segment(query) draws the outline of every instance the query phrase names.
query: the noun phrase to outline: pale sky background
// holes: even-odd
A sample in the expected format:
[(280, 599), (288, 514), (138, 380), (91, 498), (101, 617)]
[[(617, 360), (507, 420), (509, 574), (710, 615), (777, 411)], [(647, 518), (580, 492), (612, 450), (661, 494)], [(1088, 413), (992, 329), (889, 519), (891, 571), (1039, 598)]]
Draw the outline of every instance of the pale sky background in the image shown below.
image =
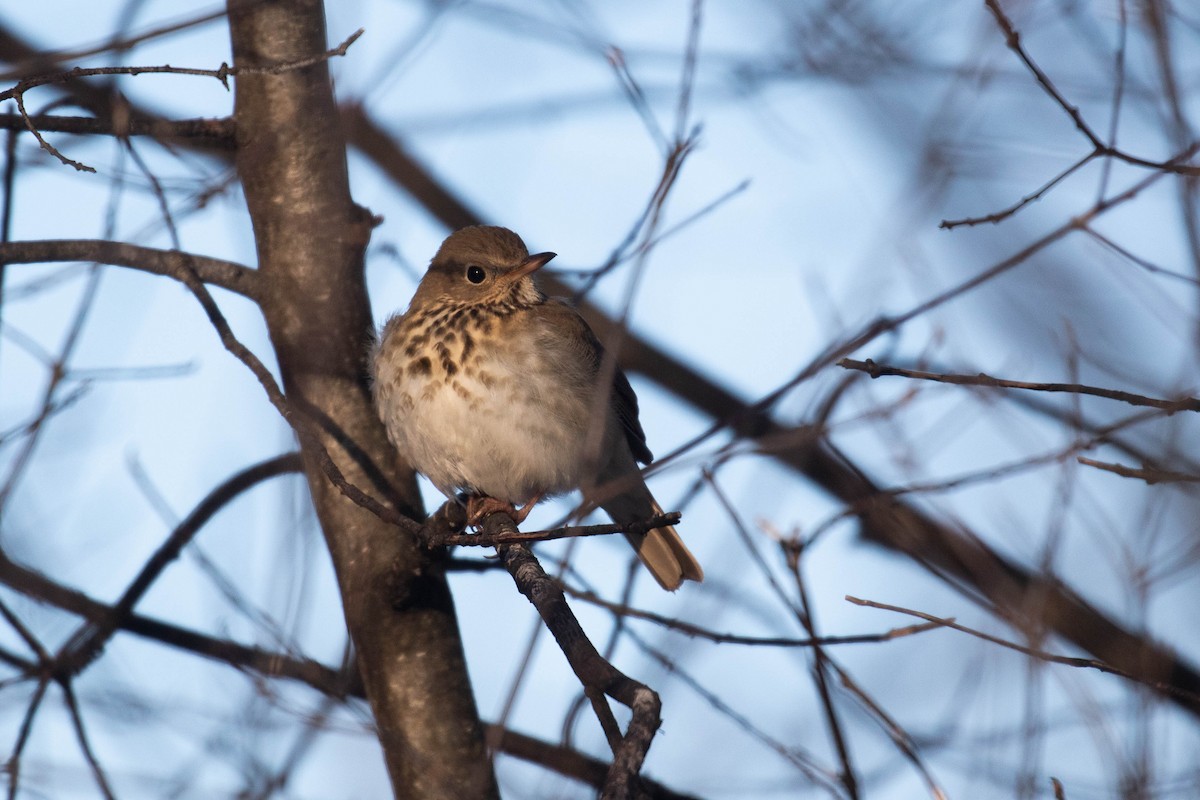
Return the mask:
[[(1012, 55), (982, 3), (862, 3), (906, 55), (889, 64), (869, 38), (815, 3), (706, 2), (691, 122), (703, 130), (667, 206), (667, 228), (748, 180), (746, 189), (662, 243), (645, 263), (630, 316), (632, 329), (752, 401), (780, 387), (830, 344), (879, 316), (899, 314), (1010, 255), (1090, 206), (1102, 176), (1095, 163), (1003, 225), (940, 231), (939, 220), (991, 213), (1020, 199), (1088, 152), (1087, 144)], [(620, 88), (602, 47), (619, 46), (664, 130), (672, 130), (689, 3), (426, 3), (357, 0), (329, 5), (330, 46), (363, 27), (366, 34), (332, 65), (339, 100), (358, 100), (489, 222), (510, 226), (562, 270), (598, 267), (636, 219), (658, 179), (662, 155)], [(189, 292), (167, 279), (109, 267), (72, 364), (77, 369), (187, 365), (183, 373), (136, 381), (93, 381), (79, 403), (55, 417), (1, 522), (2, 545), (15, 557), (99, 598), (114, 598), (170, 528), (134, 480), (131, 464), (146, 472), (177, 517), (233, 472), (294, 447), (293, 438), (246, 369), (226, 353)], [(1195, 721), (1159, 703), (1142, 712), (1119, 679), (1049, 666), (1030, 674), (1022, 657), (943, 630), (889, 643), (835, 648), (837, 659), (919, 742), (928, 767), (953, 798), (1014, 797), (1027, 704), (1049, 728), (1032, 774), (1040, 798), (1057, 775), (1073, 800), (1106, 797), (1146, 734), (1165, 797), (1196, 792), (1200, 742)], [(1160, 396), (1196, 393), (1195, 284), (1141, 271), (1078, 234), (999, 279), (853, 354), (857, 357), (1041, 381), (1075, 380)], [(1020, 564), (1037, 565), (1049, 536), (1061, 537), (1048, 558), (1063, 579), (1131, 628), (1144, 626), (1197, 663), (1194, 496), (1076, 468), (1072, 460), (917, 500), (960, 521)], [(322, 701), (310, 690), (276, 681), (263, 688), (230, 670), (122, 634), (77, 684), (98, 753), (121, 797), (232, 797), (259, 770), (277, 769)], [(238, 613), (188, 554), (173, 566), (137, 610), (242, 642), (297, 649), (334, 665), (346, 639), (331, 570), (300, 479), (288, 476), (247, 493), (204, 529), (196, 546), (274, 620), (265, 626)], [(950, 478), (1065, 447), (1071, 433), (995, 395), (888, 380), (858, 382), (834, 415), (834, 441), (884, 486)], [(625, 638), (613, 661), (663, 694), (665, 719), (645, 771), (674, 789), (713, 798), (819, 796), (792, 764)], [(50, 135), (57, 147), (100, 171), (91, 176), (54, 164), (23, 135), (15, 220), (14, 239), (102, 237), (113, 176), (127, 178), (113, 238), (171, 247), (147, 183), (111, 141)], [(835, 768), (804, 652), (712, 645), (632, 621), (632, 631), (773, 739)], [(820, 629), (828, 635), (883, 631), (911, 620), (845, 603), (846, 594), (919, 609), (1016, 640), (1017, 635), (912, 564), (858, 542), (853, 524), (838, 522), (806, 556), (805, 575)], [(771, 593), (713, 494), (704, 492), (686, 509), (682, 532), (710, 577), (671, 596), (639, 579), (632, 603), (721, 631), (799, 637), (804, 633)], [(0, 350), (0, 431), (20, 424), (37, 406), (46, 370), (14, 337), (57, 351), (84, 284), (82, 267), (12, 265), (7, 271)], [(1071, 24), (1061, 3), (1012, 10), (1032, 53), (1099, 131), (1107, 131), (1117, 2), (1102, 2)], [(480, 710), (488, 722), (499, 716), (536, 618), (503, 571), (451, 579)], [(349, 154), (354, 199), (385, 219), (372, 241), (367, 275), (376, 321), (407, 304), (418, 274), (447, 232), (355, 152)], [(240, 192), (224, 192), (193, 214), (186, 195), (224, 174), (216, 161), (134, 142), (170, 192), (183, 249), (254, 265), (253, 243)], [(747, 450), (716, 475), (783, 584), (791, 587), (782, 559), (756, 524), (811, 532), (841, 510), (789, 471)], [(387, 780), (363, 710), (338, 711), (281, 798), (384, 797)], [(1173, 185), (1163, 180), (1097, 225), (1108, 236), (1160, 267), (1190, 273)], [(52, 690), (22, 765), (28, 797), (95, 797), (61, 702)], [(4, 7), (0, 21), (46, 49), (82, 48), (108, 36), (122, 4), (51, 1)], [(559, 651), (543, 636), (508, 725), (553, 741), (578, 687)], [(1168, 158), (1152, 54), (1132, 35), (1120, 145), (1146, 158)], [(921, 778), (849, 700), (840, 705), (871, 798), (926, 797)], [(168, 117), (227, 116), (233, 97), (211, 78), (144, 75), (119, 82), (129, 98)], [(643, 376), (632, 376), (652, 450), (664, 456), (711, 424)], [(231, 58), (223, 21), (147, 44), (112, 63), (215, 67)], [(573, 563), (609, 598), (623, 587), (628, 553), (620, 541), (577, 543)], [(500, 756), (497, 769), (506, 797), (589, 797), (582, 786)], [(720, 435), (652, 479), (662, 506), (675, 508), (724, 437)], [(781, 422), (805, 422), (846, 373), (829, 366), (776, 407)], [(214, 290), (236, 334), (270, 365), (264, 326), (248, 301)], [(54, 646), (73, 633), (78, 620), (0, 592)], [(9, 749), (33, 688), (26, 684), (0, 692), (0, 754)], [(208, 4), (144, 2), (131, 32), (216, 9)], [(1145, 445), (1195, 451), (1196, 424), (1179, 417), (1145, 435)], [(1142, 603), (1126, 576), (1143, 561), (1175, 569)], [(626, 267), (603, 280), (591, 297), (617, 311), (634, 274)], [(1178, 20), (1179, 75), (1198, 75), (1197, 30)], [(574, 745), (603, 758), (606, 745), (589, 710), (575, 726)], [(612, 627), (608, 615), (578, 603), (574, 607), (600, 647)], [(1118, 192), (1148, 173), (1117, 164), (1109, 183)], [(552, 524), (571, 505), (562, 501), (535, 512), (531, 524)], [(1131, 413), (1090, 399), (1080, 406), (1104, 420)], [(0, 443), (0, 475), (7, 475), (16, 444)], [(65, 275), (53, 288), (22, 297), (36, 280)], [(856, 418), (870, 409), (894, 407), (894, 418)], [(0, 644), (20, 651), (20, 639), (2, 627)], [(54, 96), (46, 90), (26, 100), (34, 111)], [(548, 567), (563, 545), (539, 548)], [(1081, 707), (1107, 720), (1090, 726)]]

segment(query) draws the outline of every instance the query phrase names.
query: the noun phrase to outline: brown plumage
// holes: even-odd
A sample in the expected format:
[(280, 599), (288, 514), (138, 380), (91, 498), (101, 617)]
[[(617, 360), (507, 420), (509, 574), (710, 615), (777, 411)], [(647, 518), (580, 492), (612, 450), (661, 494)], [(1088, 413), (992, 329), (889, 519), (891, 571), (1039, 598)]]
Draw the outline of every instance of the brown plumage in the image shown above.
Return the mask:
[[(387, 321), (372, 359), (376, 404), (391, 439), (408, 462), (450, 498), (463, 491), (469, 495), (468, 514), (475, 521), (496, 508), (511, 511), (520, 522), (539, 499), (581, 488), (588, 503), (600, 506), (621, 525), (646, 519), (661, 512), (637, 467), (652, 460), (639, 419), (636, 396), (621, 370), (602, 388), (603, 348), (581, 316), (565, 302), (547, 297), (537, 288), (533, 275), (554, 253), (529, 254), (520, 237), (505, 228), (481, 226), (459, 230), (446, 239), (434, 257), (407, 311)], [(627, 537), (646, 566), (665, 589), (676, 590), (684, 579), (702, 580), (702, 570), (673, 527), (667, 526)]]

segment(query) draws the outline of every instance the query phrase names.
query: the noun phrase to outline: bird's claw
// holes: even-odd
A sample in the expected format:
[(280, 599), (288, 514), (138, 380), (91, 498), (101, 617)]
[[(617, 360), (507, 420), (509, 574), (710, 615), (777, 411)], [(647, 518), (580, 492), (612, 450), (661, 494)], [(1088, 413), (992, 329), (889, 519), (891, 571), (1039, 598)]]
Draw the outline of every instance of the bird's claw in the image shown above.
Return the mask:
[(522, 524), (533, 508), (541, 500), (541, 495), (536, 496), (528, 501), (525, 505), (519, 508), (511, 503), (488, 496), (472, 495), (467, 499), (467, 523), (473, 527), (479, 527), (486, 516), (495, 512), (501, 512), (507, 514), (518, 525)]

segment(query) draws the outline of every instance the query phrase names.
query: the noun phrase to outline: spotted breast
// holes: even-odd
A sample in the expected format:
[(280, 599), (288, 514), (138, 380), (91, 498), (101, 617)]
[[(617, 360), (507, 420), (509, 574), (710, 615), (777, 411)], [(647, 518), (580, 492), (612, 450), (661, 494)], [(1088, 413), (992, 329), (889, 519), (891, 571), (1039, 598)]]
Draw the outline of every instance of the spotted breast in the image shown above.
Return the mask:
[[(586, 459), (581, 456), (588, 444), (588, 419), (594, 395), (589, 386), (591, 377), (557, 352), (552, 335), (512, 335), (514, 331), (540, 327), (537, 317), (518, 304), (494, 304), (486, 307), (443, 304), (390, 319), (381, 336), (387, 347), (376, 355), (376, 398), (381, 417), (393, 421), (388, 433), (399, 451), (445, 495), (460, 491), (485, 495), (518, 505), (536, 496), (567, 492), (584, 482)], [(570, 390), (545, 392), (547, 386)]]

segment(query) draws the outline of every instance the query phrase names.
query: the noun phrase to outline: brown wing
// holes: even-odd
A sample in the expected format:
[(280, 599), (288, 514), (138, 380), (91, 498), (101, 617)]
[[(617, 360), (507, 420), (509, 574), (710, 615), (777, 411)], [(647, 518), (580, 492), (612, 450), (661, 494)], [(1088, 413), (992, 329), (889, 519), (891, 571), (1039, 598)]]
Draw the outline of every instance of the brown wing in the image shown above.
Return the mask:
[[(652, 462), (653, 456), (647, 445), (644, 431), (639, 420), (637, 398), (626, 376), (617, 366), (614, 371), (611, 396), (610, 400), (634, 456), (639, 463), (648, 464)], [(573, 325), (578, 335), (577, 339), (585, 351), (581, 353), (591, 363), (594, 373), (598, 373), (601, 368), (605, 352), (603, 346), (583, 318), (569, 303), (559, 298), (551, 298), (546, 301), (547, 309), (558, 315), (563, 326)]]

